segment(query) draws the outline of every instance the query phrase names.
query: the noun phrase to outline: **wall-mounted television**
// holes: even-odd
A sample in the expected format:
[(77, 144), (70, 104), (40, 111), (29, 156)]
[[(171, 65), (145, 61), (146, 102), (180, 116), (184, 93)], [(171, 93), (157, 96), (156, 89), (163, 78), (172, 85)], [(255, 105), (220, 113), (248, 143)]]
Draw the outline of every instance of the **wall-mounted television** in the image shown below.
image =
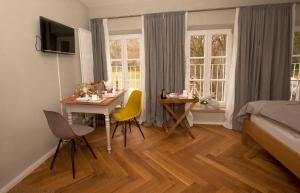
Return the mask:
[(40, 17), (40, 23), (41, 45), (41, 51), (46, 52), (54, 53), (69, 54), (75, 54), (75, 45), (74, 28), (69, 27), (41, 16)]

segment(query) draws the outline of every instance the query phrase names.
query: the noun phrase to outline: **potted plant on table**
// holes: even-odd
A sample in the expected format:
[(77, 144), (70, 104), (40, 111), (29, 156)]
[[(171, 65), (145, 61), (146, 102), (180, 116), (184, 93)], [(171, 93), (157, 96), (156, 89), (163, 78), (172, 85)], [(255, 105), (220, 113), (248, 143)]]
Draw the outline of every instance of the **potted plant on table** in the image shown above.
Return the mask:
[(205, 110), (206, 109), (209, 102), (207, 98), (203, 98), (199, 99), (199, 101), (200, 105), (204, 106)]
[(219, 102), (214, 98), (216, 97), (214, 92), (213, 94), (212, 92), (212, 94), (204, 98), (199, 99), (199, 102), (202, 107), (204, 107), (204, 109), (210, 109), (214, 110), (219, 109)]

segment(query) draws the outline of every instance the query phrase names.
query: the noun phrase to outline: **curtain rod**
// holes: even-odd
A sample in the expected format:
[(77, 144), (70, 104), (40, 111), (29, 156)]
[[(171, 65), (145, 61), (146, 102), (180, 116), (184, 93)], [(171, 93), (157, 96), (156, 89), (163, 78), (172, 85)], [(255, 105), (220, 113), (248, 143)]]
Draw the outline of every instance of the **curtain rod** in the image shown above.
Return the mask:
[[(235, 6), (231, 7), (215, 8), (198, 9), (192, 10), (186, 10), (186, 12), (193, 12), (210, 11), (227, 10), (239, 8), (248, 7), (250, 6), (239, 6), (237, 7)], [(103, 18), (106, 19), (118, 19), (122, 18), (137, 17), (144, 15), (146, 14), (132, 14), (134, 15), (119, 16), (105, 17)], [(293, 2), (296, 4), (300, 4), (300, 2)], [(159, 13), (166, 13), (164, 12), (156, 12)], [(274, 3), (277, 4), (283, 4), (281, 3)], [(172, 12), (178, 12), (176, 11), (169, 11)], [(250, 5), (253, 6), (257, 6), (255, 5)], [(151, 14), (152, 13), (147, 13), (147, 14)], [(263, 4), (261, 5), (265, 5), (267, 4)]]

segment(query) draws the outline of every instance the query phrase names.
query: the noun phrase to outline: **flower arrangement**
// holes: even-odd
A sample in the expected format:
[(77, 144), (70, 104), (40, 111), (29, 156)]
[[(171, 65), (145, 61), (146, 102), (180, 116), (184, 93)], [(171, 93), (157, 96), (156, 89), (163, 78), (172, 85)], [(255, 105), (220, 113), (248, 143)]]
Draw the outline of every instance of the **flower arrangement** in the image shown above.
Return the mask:
[(74, 95), (78, 97), (80, 96), (81, 97), (96, 95), (98, 95), (100, 98), (101, 96), (102, 91), (107, 90), (106, 88), (105, 81), (98, 81), (96, 82), (90, 82), (79, 84), (75, 90)]
[(206, 97), (199, 99), (200, 106), (201, 105), (205, 106), (204, 107), (204, 108), (215, 109), (219, 109), (219, 102), (214, 99), (215, 97), (215, 93), (212, 93), (212, 94)]
[(206, 106), (207, 104), (208, 106), (208, 99), (207, 98), (203, 98), (199, 100), (199, 103)]

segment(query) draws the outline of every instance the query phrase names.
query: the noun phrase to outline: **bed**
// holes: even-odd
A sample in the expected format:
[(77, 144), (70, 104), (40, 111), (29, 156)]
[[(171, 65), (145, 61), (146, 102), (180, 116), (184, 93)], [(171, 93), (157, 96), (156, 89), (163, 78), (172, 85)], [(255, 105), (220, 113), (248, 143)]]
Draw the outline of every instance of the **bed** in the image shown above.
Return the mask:
[[(242, 139), (244, 144), (247, 144), (249, 137), (253, 139), (261, 146), (265, 149), (278, 160), (287, 168), (299, 178), (300, 178), (300, 133), (298, 130), (300, 125), (296, 125), (300, 119), (300, 103), (292, 103), (288, 102), (288, 105), (290, 105), (292, 110), (281, 110), (284, 109), (281, 105), (287, 105), (287, 103), (271, 103), (267, 102), (267, 105), (263, 105), (266, 103), (260, 101), (257, 106), (257, 102), (253, 102), (249, 106), (249, 104), (241, 110), (238, 116), (243, 118), (243, 135)], [(279, 104), (277, 111), (276, 108), (276, 104)], [(270, 113), (270, 109), (273, 111), (276, 113)], [(298, 117), (297, 121), (294, 117)], [(286, 121), (290, 119), (289, 123)], [(274, 110), (274, 105), (275, 107), (276, 112)], [(279, 114), (282, 118), (278, 117)]]

